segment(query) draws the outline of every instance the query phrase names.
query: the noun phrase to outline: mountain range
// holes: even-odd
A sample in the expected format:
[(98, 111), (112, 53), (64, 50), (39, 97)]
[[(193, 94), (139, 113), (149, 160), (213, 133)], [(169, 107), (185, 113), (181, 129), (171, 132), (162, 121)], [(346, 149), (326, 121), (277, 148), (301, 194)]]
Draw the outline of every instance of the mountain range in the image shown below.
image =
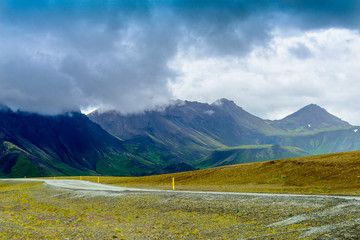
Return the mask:
[(280, 120), (264, 120), (247, 112), (232, 101), (225, 99), (220, 99), (211, 104), (179, 100), (160, 110), (153, 110), (135, 114), (122, 114), (118, 112), (96, 110), (86, 116), (76, 111), (55, 116), (46, 116), (18, 111), (14, 112), (4, 106), (0, 112), (0, 176), (6, 177), (73, 175), (102, 175), (133, 176), (184, 171), (225, 165), (344, 151), (360, 150), (360, 135), (358, 128), (338, 118), (315, 104), (311, 104)]
[(83, 114), (74, 112), (55, 116), (44, 116), (36, 114), (20, 112), (13, 112), (8, 109), (0, 111), (0, 175), (10, 177), (23, 177), (69, 175), (110, 175), (116, 173), (119, 175), (136, 175), (149, 173), (149, 171), (157, 168), (154, 164), (146, 160), (127, 151), (122, 141), (108, 133), (99, 126), (91, 121)]
[(305, 151), (308, 155), (315, 154), (355, 150), (360, 148), (359, 136), (357, 128), (329, 113), (324, 109), (314, 104), (311, 104), (280, 120), (271, 121), (262, 119), (247, 112), (232, 101), (225, 99), (220, 99), (212, 104), (184, 101), (178, 101), (160, 111), (147, 111), (140, 114), (124, 115), (114, 111), (101, 112), (95, 111), (87, 116), (92, 120), (97, 123), (110, 133), (123, 139), (130, 139), (136, 136), (146, 136), (151, 138), (155, 145), (168, 149), (174, 157), (173, 161), (181, 161), (192, 163), (209, 155), (209, 153), (219, 148), (234, 147), (242, 145), (260, 145), (277, 144), (281, 146), (297, 147)]

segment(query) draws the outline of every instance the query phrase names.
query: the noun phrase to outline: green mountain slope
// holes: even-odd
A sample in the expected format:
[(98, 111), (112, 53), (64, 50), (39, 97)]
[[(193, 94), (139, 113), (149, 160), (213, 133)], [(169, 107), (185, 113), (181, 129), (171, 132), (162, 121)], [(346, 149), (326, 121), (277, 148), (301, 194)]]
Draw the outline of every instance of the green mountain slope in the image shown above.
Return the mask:
[(272, 126), (263, 120), (249, 113), (237, 106), (234, 102), (225, 99), (221, 99), (210, 105), (205, 103), (183, 101), (179, 101), (161, 111), (148, 111), (138, 114), (123, 115), (114, 111), (105, 112), (95, 111), (87, 116), (93, 121), (97, 123), (110, 133), (122, 139), (128, 140), (140, 136), (147, 136), (152, 139), (157, 148), (166, 149), (173, 156), (170, 163), (185, 162), (190, 163), (204, 157), (212, 151), (219, 148), (230, 146), (235, 146), (245, 144), (260, 144), (267, 135), (281, 134), (283, 131), (277, 129)]
[(214, 151), (208, 156), (197, 163), (196, 166), (200, 168), (206, 168), (245, 163), (264, 161), (297, 157), (306, 156), (310, 154), (299, 148), (293, 147), (282, 147), (278, 145), (244, 145), (235, 147), (218, 149)]
[(276, 128), (289, 132), (308, 132), (318, 130), (330, 129), (339, 128), (346, 128), (351, 127), (351, 125), (337, 117), (329, 113), (324, 109), (314, 104), (309, 105), (302, 108), (296, 112), (280, 120), (271, 121), (271, 125)]
[(143, 113), (125, 115), (112, 111), (105, 112), (95, 111), (87, 116), (76, 112), (53, 116), (46, 116), (21, 112), (13, 112), (5, 107), (0, 112), (0, 177), (46, 176), (69, 175), (95, 175), (138, 176), (159, 173), (165, 173), (248, 162), (261, 161), (317, 154), (357, 150), (360, 149), (360, 133), (357, 127), (352, 126), (314, 104), (305, 107), (281, 120), (274, 121), (264, 120), (247, 112), (233, 102), (225, 99), (220, 99), (212, 104), (184, 101), (177, 101), (161, 110), (147, 111)]
[(7, 109), (0, 111), (0, 175), (4, 177), (75, 175), (108, 175), (129, 176), (149, 174), (159, 168), (156, 163), (144, 157), (139, 156), (127, 150), (122, 141), (106, 132), (98, 125), (89, 120), (85, 115), (78, 113), (70, 113), (54, 116), (45, 116), (21, 112), (13, 112)]
[[(286, 147), (298, 147), (310, 154), (318, 154), (356, 150), (360, 149), (359, 140), (360, 132), (354, 131), (355, 127), (331, 114), (324, 109), (314, 104), (311, 104), (280, 120), (272, 121), (259, 118), (247, 112), (230, 100), (220, 99), (212, 104), (184, 101), (178, 101), (160, 111), (148, 111), (138, 114), (123, 115), (114, 111), (106, 112), (96, 111), (88, 115), (91, 120), (97, 123), (112, 134), (127, 140), (141, 136), (146, 136), (152, 139), (155, 148), (169, 153), (171, 157), (163, 162), (170, 164), (182, 162), (193, 165), (200, 159), (207, 157), (211, 152), (217, 149), (242, 145), (278, 145)], [(228, 163), (234, 162), (229, 160)]]
[(319, 131), (315, 131), (306, 133), (302, 133), (287, 135), (282, 135), (274, 137), (270, 140), (278, 143), (283, 146), (293, 146), (298, 147), (306, 151), (311, 154), (319, 154), (350, 151), (360, 149), (360, 134), (357, 127), (348, 127), (350, 128), (336, 129), (331, 129)]

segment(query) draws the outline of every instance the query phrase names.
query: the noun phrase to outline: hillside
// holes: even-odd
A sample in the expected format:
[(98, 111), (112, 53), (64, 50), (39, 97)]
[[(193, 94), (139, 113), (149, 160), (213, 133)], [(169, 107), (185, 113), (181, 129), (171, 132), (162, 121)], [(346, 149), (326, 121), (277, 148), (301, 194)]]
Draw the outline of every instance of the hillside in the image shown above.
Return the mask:
[(121, 186), (147, 188), (162, 189), (171, 189), (171, 179), (175, 177), (176, 187), (177, 190), (225, 191), (242, 192), (278, 192), (301, 193), (351, 194), (360, 195), (360, 151), (328, 154), (262, 162), (250, 163), (212, 168), (195, 171), (153, 176), (124, 178), (102, 178), (102, 182)]
[(214, 151), (208, 156), (197, 163), (195, 165), (200, 168), (206, 168), (237, 164), (244, 163), (265, 161), (272, 160), (290, 158), (304, 156), (306, 156), (310, 154), (299, 148), (293, 147), (282, 147), (278, 145), (244, 145), (235, 147), (218, 149)]
[(268, 137), (270, 142), (276, 142), (283, 146), (292, 146), (300, 148), (312, 155), (315, 154), (319, 154), (339, 152), (351, 151), (360, 149), (360, 134), (358, 130), (360, 127), (351, 127), (332, 129), (322, 130), (305, 132), (301, 133), (290, 133), (282, 135)]
[(99, 175), (99, 174), (128, 176), (131, 175), (140, 175), (152, 172), (157, 168), (156, 164), (144, 158), (135, 155), (128, 151), (121, 140), (116, 138), (105, 131), (98, 125), (89, 120), (86, 116), (80, 113), (73, 112), (55, 116), (46, 116), (22, 112), (13, 112), (8, 109), (0, 111), (0, 176), (9, 177), (21, 177), (69, 175)]
[(268, 135), (279, 134), (283, 132), (271, 126), (263, 120), (247, 112), (238, 106), (232, 101), (221, 99), (212, 104), (184, 101), (178, 101), (162, 110), (146, 111), (143, 113), (126, 115), (113, 111), (104, 112), (98, 111), (91, 112), (88, 116), (91, 120), (97, 123), (110, 133), (122, 139), (130, 139), (140, 135), (150, 137), (158, 147), (168, 149), (169, 152), (176, 157), (175, 161), (183, 161), (192, 162), (204, 157), (213, 150), (224, 147), (248, 144), (262, 144), (264, 139)]
[[(187, 171), (204, 168), (250, 162), (254, 162), (317, 154), (356, 150), (360, 149), (360, 133), (357, 127), (352, 126), (330, 114), (325, 110), (315, 105), (310, 105), (281, 120), (275, 121), (264, 120), (247, 112), (232, 101), (221, 99), (212, 104), (184, 101), (177, 101), (161, 110), (147, 111), (143, 113), (126, 115), (113, 111), (104, 112), (96, 111), (86, 116), (75, 111), (54, 116), (47, 116), (23, 112), (13, 112), (4, 106), (0, 112), (0, 177), (23, 177), (69, 175), (93, 175), (136, 176)], [(310, 116), (316, 116), (311, 125), (314, 129), (304, 131), (303, 125), (311, 120)]]
[[(131, 139), (138, 136), (146, 136), (152, 139), (156, 148), (163, 149), (171, 154), (170, 164), (182, 162), (195, 166), (199, 160), (208, 157), (215, 149), (234, 147), (241, 145), (279, 145), (283, 147), (293, 147), (301, 149), (309, 155), (348, 151), (360, 150), (360, 133), (357, 128), (329, 113), (324, 109), (314, 104), (306, 106), (283, 119), (274, 121), (264, 120), (247, 112), (232, 101), (225, 99), (220, 99), (211, 104), (179, 100), (161, 110), (147, 111), (143, 113), (126, 115), (113, 111), (104, 112), (95, 111), (88, 115), (91, 120), (97, 123), (110, 133), (122, 139)], [(216, 164), (222, 165), (271, 159), (271, 157), (250, 158), (244, 155), (240, 156), (233, 156), (225, 162)], [(285, 157), (302, 156), (285, 154), (279, 158)], [(205, 166), (217, 166), (214, 161), (212, 164), (205, 164)]]
[(276, 128), (287, 131), (298, 132), (305, 132), (323, 129), (346, 128), (352, 125), (329, 113), (324, 109), (315, 104), (311, 104), (304, 107), (292, 114), (280, 120), (271, 121), (271, 125)]

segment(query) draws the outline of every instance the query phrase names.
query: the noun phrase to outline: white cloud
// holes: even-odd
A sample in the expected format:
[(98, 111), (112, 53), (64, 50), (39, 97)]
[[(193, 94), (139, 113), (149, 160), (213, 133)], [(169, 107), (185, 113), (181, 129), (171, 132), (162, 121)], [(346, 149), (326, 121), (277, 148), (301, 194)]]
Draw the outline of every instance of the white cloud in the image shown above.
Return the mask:
[(359, 29), (359, 6), (352, 1), (337, 2), (313, 1), (285, 1), (269, 0), (235, 1), (231, 0), (199, 1), (145, 1), (141, 0), (123, 1), (88, 1), (86, 5), (69, 0), (17, 1), (3, 0), (0, 4), (0, 102), (13, 108), (44, 113), (57, 113), (67, 109), (81, 108), (87, 110), (95, 107), (114, 108), (123, 112), (137, 112), (168, 103), (173, 98), (211, 102), (222, 97), (232, 99), (249, 111), (262, 117), (279, 118), (313, 101), (353, 123), (359, 120), (356, 109), (359, 104), (356, 91), (359, 87), (359, 33), (350, 29)]
[[(263, 118), (278, 119), (310, 103), (318, 104), (353, 124), (360, 124), (360, 113), (353, 110), (360, 104), (358, 90), (360, 86), (360, 36), (358, 32), (344, 29), (329, 29), (318, 31), (309, 31), (289, 36), (284, 32), (278, 31), (274, 33), (274, 37), (269, 46), (255, 48), (248, 56), (241, 58), (229, 57), (197, 58), (186, 52), (180, 53), (170, 66), (182, 73), (175, 81), (168, 84), (177, 98), (210, 102), (223, 97), (231, 99), (248, 111)], [(300, 51), (306, 51), (306, 57), (294, 56), (293, 49), (299, 49), (300, 45)]]

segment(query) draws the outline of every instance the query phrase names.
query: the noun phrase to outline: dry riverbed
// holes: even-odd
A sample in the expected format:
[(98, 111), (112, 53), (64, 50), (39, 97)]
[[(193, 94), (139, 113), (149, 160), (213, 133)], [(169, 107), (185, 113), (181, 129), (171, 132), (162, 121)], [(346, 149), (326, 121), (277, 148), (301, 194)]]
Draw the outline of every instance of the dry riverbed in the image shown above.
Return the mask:
[(102, 191), (84, 190), (75, 190), (51, 187), (38, 182), (24, 182), (0, 181), (0, 239), (359, 239), (360, 233), (360, 202), (359, 197), (340, 198), (333, 196), (316, 196), (257, 194), (232, 194), (198, 193), (162, 191), (156, 192), (129, 191), (118, 192), (107, 189)]

